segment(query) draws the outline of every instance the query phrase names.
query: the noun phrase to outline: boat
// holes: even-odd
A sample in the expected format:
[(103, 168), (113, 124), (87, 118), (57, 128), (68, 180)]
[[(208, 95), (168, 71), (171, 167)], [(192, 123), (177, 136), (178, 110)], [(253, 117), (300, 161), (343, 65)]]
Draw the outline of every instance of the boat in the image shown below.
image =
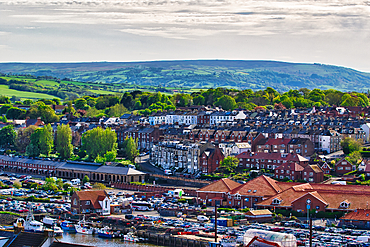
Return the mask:
[(48, 216), (45, 216), (42, 221), (43, 223), (44, 224), (49, 226), (53, 226), (57, 223), (57, 219), (52, 218)]
[(99, 237), (104, 238), (118, 238), (122, 236), (122, 234), (118, 231), (116, 232), (112, 231), (112, 229), (106, 226), (105, 227), (98, 230), (97, 232)]
[(61, 225), (61, 228), (65, 231), (72, 232), (76, 232), (74, 225), (73, 226), (72, 222), (68, 221), (62, 221), (60, 227)]
[(95, 229), (92, 227), (90, 227), (86, 226), (85, 216), (83, 216), (83, 219), (79, 221), (75, 226), (74, 224), (75, 230), (78, 233), (91, 235), (93, 234)]
[(18, 218), (16, 222), (14, 224), (15, 227), (23, 227), (25, 232), (44, 232), (44, 228), (43, 223), (40, 222), (35, 220), (31, 210), (30, 209), (25, 220), (22, 218)]
[(143, 242), (143, 239), (141, 239), (137, 237), (131, 232), (128, 233), (124, 235), (122, 240), (124, 241), (133, 242)]
[(55, 225), (52, 227), (53, 233), (54, 231), (54, 236), (61, 236), (63, 233), (64, 231), (60, 228), (62, 227), (56, 226)]

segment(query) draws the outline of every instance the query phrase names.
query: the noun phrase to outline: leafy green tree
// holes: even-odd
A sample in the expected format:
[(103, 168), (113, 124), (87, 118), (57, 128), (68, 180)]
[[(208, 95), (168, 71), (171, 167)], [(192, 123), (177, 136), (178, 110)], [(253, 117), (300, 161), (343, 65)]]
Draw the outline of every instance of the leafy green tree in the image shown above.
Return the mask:
[(220, 168), (225, 170), (230, 173), (234, 172), (236, 169), (239, 163), (239, 160), (237, 158), (232, 156), (227, 156), (220, 164)]
[(1, 115), (6, 114), (9, 108), (13, 107), (13, 106), (9, 104), (6, 104), (0, 107), (0, 113)]
[(43, 102), (35, 102), (37, 103), (33, 104), (27, 112), (26, 115), (33, 119), (37, 119), (39, 116), (43, 122), (44, 121), (46, 124), (49, 123), (57, 122), (59, 121), (59, 117), (55, 114), (54, 110), (49, 106), (45, 105), (45, 103)]
[(115, 161), (117, 154), (117, 152), (115, 151), (108, 151), (104, 156), (105, 162), (111, 162)]
[(308, 99), (309, 99), (315, 102), (319, 102), (324, 100), (325, 95), (323, 91), (319, 89), (313, 89), (308, 95)]
[(25, 128), (21, 128), (18, 130), (16, 139), (15, 144), (18, 150), (21, 151), (25, 151), (26, 147), (30, 144), (31, 135), (35, 132), (38, 127), (33, 125), (29, 125), (31, 126)]
[(47, 125), (40, 129), (39, 129), (35, 131), (40, 131), (39, 141), (39, 145), (40, 153), (45, 155), (49, 155), (52, 150), (54, 146), (53, 130), (50, 124), (47, 124)]
[(0, 145), (4, 148), (8, 148), (12, 147), (15, 143), (16, 137), (16, 133), (13, 125), (7, 125), (0, 130)]
[(349, 154), (349, 155), (345, 158), (349, 161), (354, 165), (358, 165), (358, 164), (362, 159), (362, 157), (359, 151), (353, 151), (353, 152)]
[(289, 98), (285, 98), (285, 99), (281, 101), (282, 106), (283, 105), (288, 109), (293, 108), (293, 103), (291, 99)]
[(16, 181), (13, 183), (13, 187), (17, 189), (20, 189), (22, 186), (20, 182)]
[(11, 102), (10, 98), (6, 96), (0, 95), (0, 104), (10, 104)]
[(95, 183), (93, 186), (94, 189), (101, 190), (105, 190), (106, 188), (106, 186), (104, 184), (100, 183)]
[(61, 155), (59, 156), (63, 159), (68, 159), (71, 157), (73, 149), (72, 140), (72, 132), (69, 126), (70, 125), (66, 125), (62, 124), (57, 127), (56, 140), (56, 151)]
[(28, 105), (32, 105), (33, 104), (33, 100), (27, 99), (25, 100), (24, 100), (22, 104), (28, 106)]
[(80, 99), (76, 99), (74, 105), (76, 110), (77, 109), (85, 110), (89, 109), (89, 105), (88, 107), (87, 102), (85, 98), (78, 98)]
[(50, 123), (42, 128), (39, 128), (34, 131), (35, 132), (31, 134), (30, 140), (30, 144), (27, 146), (26, 151), (27, 155), (32, 157), (36, 157), (40, 155), (40, 154), (49, 155), (52, 150), (54, 143), (52, 129)]
[(86, 150), (87, 154), (88, 154), (90, 159), (94, 160), (98, 155), (102, 157), (109, 151), (115, 151), (116, 153), (117, 147), (117, 137), (116, 132), (112, 131), (112, 129), (108, 128), (104, 130), (100, 127), (98, 127), (84, 133), (82, 137), (82, 146), (83, 150)]
[(89, 177), (88, 177), (86, 174), (82, 180), (82, 184), (84, 184), (90, 181)]
[(8, 119), (23, 119), (25, 117), (26, 111), (26, 110), (15, 107), (12, 107), (7, 110), (6, 115)]
[(225, 110), (232, 110), (236, 108), (236, 104), (235, 99), (230, 96), (226, 95), (224, 95), (218, 99), (215, 103), (215, 106), (220, 106)]
[(121, 104), (117, 104), (111, 107), (106, 109), (106, 112), (109, 117), (121, 117), (123, 114), (128, 113), (129, 113), (128, 109), (123, 105)]
[(205, 99), (202, 95), (198, 95), (194, 97), (193, 100), (194, 105), (204, 105), (205, 101)]
[(125, 157), (126, 155), (127, 159), (134, 163), (135, 163), (135, 159), (139, 154), (138, 146), (136, 141), (131, 137), (126, 137), (126, 138), (123, 144), (123, 148), (125, 152)]
[(64, 189), (63, 184), (64, 186), (63, 180), (60, 178), (58, 178), (55, 183), (56, 183), (57, 186), (59, 190), (63, 190)]
[(56, 185), (56, 181), (52, 178), (45, 178), (45, 182), (42, 186), (42, 189), (47, 191), (51, 190), (49, 191), (54, 191), (58, 190), (58, 186)]
[(352, 138), (348, 137), (345, 137), (340, 143), (340, 144), (342, 148), (344, 153), (348, 155), (349, 154), (356, 151), (360, 151), (362, 144), (362, 143)]

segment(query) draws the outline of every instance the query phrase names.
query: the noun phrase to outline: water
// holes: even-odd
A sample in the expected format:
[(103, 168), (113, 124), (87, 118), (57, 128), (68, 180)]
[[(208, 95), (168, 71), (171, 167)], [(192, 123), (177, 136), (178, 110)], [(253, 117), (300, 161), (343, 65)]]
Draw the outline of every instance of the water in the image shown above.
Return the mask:
[(62, 242), (87, 245), (89, 246), (104, 247), (108, 246), (111, 247), (151, 247), (155, 246), (150, 244), (123, 242), (120, 238), (114, 239), (108, 239), (100, 238), (97, 236), (81, 234), (79, 234), (64, 232), (62, 236), (55, 237)]

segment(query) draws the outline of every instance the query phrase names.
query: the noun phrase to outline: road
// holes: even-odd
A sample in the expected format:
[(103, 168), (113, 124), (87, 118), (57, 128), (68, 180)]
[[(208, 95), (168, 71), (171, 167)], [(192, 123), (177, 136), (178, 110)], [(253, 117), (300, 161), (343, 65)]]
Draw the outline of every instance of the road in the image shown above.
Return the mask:
[(146, 156), (141, 156), (136, 158), (137, 162), (140, 166), (142, 171), (152, 174), (155, 174), (164, 175), (164, 171), (154, 166), (149, 163), (149, 155), (144, 155)]

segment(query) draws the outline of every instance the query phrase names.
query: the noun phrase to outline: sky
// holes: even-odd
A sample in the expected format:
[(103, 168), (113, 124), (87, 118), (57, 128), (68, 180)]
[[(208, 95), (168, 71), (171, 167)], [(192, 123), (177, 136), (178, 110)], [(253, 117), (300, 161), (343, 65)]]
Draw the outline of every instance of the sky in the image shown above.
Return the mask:
[(199, 59), (264, 60), (269, 60), (305, 63), (321, 63), (349, 67), (361, 71), (370, 72), (370, 0), (183, 0), (0, 0), (0, 62), (79, 62), (118, 61), (122, 62), (141, 61)]

